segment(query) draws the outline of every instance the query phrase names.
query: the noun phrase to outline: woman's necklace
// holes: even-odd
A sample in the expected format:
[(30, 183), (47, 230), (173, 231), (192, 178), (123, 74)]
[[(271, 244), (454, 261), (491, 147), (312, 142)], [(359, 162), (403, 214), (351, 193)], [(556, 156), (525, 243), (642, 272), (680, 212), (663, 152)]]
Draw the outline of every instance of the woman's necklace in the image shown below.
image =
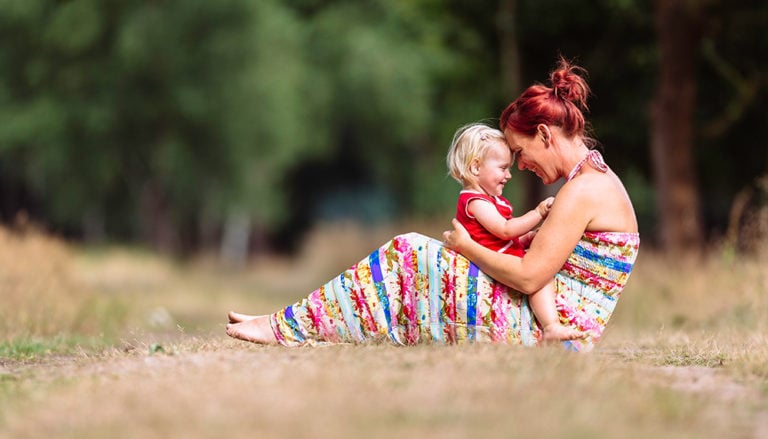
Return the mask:
[(579, 173), (585, 163), (589, 160), (590, 164), (596, 169), (604, 173), (608, 171), (608, 167), (603, 158), (601, 154), (596, 150), (590, 150), (585, 157), (580, 160), (573, 168), (570, 172), (567, 178), (567, 182), (571, 180)]

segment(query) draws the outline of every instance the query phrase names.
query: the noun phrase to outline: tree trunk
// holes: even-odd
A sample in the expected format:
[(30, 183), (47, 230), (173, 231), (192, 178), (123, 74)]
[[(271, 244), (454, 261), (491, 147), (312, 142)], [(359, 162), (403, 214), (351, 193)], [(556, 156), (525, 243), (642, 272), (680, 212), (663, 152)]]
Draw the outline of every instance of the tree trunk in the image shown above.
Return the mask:
[(100, 208), (93, 206), (83, 212), (82, 219), (82, 227), (83, 239), (86, 243), (93, 244), (105, 242), (106, 236), (105, 218)]
[(160, 184), (154, 181), (150, 181), (144, 184), (141, 196), (141, 218), (142, 230), (144, 241), (150, 243), (153, 249), (168, 254), (176, 254), (180, 249), (180, 237), (178, 231), (178, 227), (176, 222), (165, 192)]
[(501, 87), (505, 98), (510, 101), (520, 94), (522, 90), (521, 67), (519, 48), (517, 37), (516, 14), (517, 16), (517, 0), (501, 0), (499, 4), (499, 10), (497, 16), (497, 26), (500, 44)]
[[(523, 91), (522, 72), (516, 21), (517, 17), (517, 0), (500, 0), (497, 16), (497, 27), (500, 45), (500, 72), (503, 95), (507, 101), (505, 105), (511, 102)], [(523, 212), (534, 207), (544, 198), (544, 187), (534, 173), (525, 172), (515, 177), (515, 179), (521, 190), (522, 204), (516, 206), (516, 212)]]
[(651, 149), (657, 200), (659, 242), (662, 248), (674, 252), (682, 252), (700, 249), (703, 241), (702, 225), (693, 152), (693, 135), (694, 111), (697, 83), (696, 72), (696, 54), (700, 40), (699, 3), (685, 0), (655, 0), (656, 27), (660, 52), (658, 85), (651, 106)]
[(224, 262), (231, 265), (239, 267), (244, 267), (248, 259), (249, 247), (249, 239), (252, 227), (250, 217), (239, 209), (231, 209), (224, 224), (223, 233), (220, 250), (220, 259)]

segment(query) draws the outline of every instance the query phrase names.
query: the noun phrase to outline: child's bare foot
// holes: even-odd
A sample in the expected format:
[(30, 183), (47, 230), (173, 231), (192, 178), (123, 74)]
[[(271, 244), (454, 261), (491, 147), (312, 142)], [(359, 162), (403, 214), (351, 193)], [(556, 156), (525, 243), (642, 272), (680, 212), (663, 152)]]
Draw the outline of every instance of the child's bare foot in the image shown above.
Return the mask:
[(573, 340), (583, 338), (587, 335), (582, 332), (577, 330), (563, 325), (559, 323), (554, 323), (543, 327), (542, 342)]
[(253, 319), (258, 317), (260, 316), (239, 313), (232, 311), (231, 310), (228, 314), (229, 323), (238, 323)]
[(269, 314), (262, 316), (255, 316), (250, 319), (235, 323), (229, 323), (226, 328), (226, 333), (231, 337), (241, 340), (261, 344), (276, 344), (277, 341), (271, 327)]

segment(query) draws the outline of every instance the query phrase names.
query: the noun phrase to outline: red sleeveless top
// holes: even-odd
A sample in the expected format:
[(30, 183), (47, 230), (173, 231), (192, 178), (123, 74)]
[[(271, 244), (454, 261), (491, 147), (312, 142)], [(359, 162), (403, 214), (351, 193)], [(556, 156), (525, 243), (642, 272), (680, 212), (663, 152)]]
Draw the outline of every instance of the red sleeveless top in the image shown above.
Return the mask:
[(499, 213), (506, 219), (512, 219), (513, 208), (508, 200), (502, 196), (492, 197), (478, 192), (470, 191), (461, 191), (458, 198), (456, 216), (457, 220), (464, 226), (472, 238), (480, 244), (492, 250), (521, 257), (525, 254), (525, 250), (516, 237), (510, 240), (499, 238), (486, 229), (469, 213), (467, 208), (470, 201), (480, 199), (489, 202), (494, 205)]

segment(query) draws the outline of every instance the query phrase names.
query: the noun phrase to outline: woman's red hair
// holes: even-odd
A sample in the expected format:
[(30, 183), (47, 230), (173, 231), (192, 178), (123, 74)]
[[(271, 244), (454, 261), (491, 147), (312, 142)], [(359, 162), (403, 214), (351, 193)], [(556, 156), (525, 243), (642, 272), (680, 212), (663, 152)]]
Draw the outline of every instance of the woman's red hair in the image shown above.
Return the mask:
[(509, 129), (522, 134), (530, 136), (534, 135), (539, 124), (560, 127), (567, 136), (571, 137), (576, 135), (582, 137), (588, 145), (592, 146), (595, 142), (586, 135), (587, 126), (583, 112), (588, 111), (587, 100), (590, 90), (583, 76), (587, 74), (584, 69), (575, 65), (560, 57), (558, 65), (550, 75), (551, 88), (541, 84), (534, 84), (527, 89), (513, 102), (506, 107), (500, 117), (500, 127), (502, 131)]

